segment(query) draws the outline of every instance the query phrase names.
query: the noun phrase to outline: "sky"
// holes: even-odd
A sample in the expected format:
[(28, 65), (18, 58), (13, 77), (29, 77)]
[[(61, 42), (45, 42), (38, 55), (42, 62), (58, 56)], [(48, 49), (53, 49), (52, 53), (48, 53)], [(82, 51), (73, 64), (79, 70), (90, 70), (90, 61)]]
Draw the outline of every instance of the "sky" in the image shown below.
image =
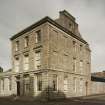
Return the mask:
[(105, 25), (105, 0), (0, 0), (0, 66), (1, 66), (6, 70), (10, 69), (12, 67), (11, 64), (11, 43), (9, 39), (12, 36), (30, 25), (36, 22), (42, 18), (46, 16), (48, 16), (54, 19), (58, 18), (59, 14), (59, 11), (66, 10), (76, 18), (76, 21), (79, 25), (79, 29), (82, 36), (89, 44), (92, 52), (91, 53), (91, 70), (92, 72), (96, 72), (105, 70)]

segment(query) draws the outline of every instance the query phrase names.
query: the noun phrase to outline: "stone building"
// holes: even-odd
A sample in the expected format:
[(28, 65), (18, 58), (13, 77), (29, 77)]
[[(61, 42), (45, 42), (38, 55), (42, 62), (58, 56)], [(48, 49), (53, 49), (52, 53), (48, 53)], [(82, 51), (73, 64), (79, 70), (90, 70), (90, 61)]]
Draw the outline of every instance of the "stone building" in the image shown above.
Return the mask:
[[(10, 38), (11, 39), (12, 51), (12, 70), (8, 76), (7, 74), (7, 78), (9, 79), (8, 85), (11, 95), (26, 96), (30, 96), (48, 98), (58, 98), (67, 97), (84, 96), (90, 94), (91, 68), (90, 70), (91, 64), (91, 52), (88, 44), (82, 37), (78, 29), (78, 25), (76, 22), (75, 18), (65, 10), (60, 12), (59, 13), (59, 18), (55, 20), (50, 19), (52, 18), (46, 17), (44, 18), (32, 25), (23, 30)], [(8, 95), (6, 94), (5, 94), (5, 90), (9, 90), (2, 87), (5, 87), (4, 80), (6, 76), (6, 73), (4, 73), (4, 77), (1, 72), (0, 76), (1, 80), (0, 87), (1, 92), (4, 88), (4, 92), (2, 95)]]

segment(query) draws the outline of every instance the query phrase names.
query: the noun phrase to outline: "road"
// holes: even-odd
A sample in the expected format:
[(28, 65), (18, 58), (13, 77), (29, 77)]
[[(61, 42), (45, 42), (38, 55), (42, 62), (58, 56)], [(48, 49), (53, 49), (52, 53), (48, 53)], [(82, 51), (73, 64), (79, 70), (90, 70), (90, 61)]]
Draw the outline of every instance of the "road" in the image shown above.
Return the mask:
[(94, 95), (96, 96), (91, 96), (79, 98), (75, 98), (64, 100), (51, 101), (47, 102), (47, 101), (42, 102), (30, 100), (16, 100), (8, 98), (0, 98), (0, 105), (105, 105), (105, 95)]

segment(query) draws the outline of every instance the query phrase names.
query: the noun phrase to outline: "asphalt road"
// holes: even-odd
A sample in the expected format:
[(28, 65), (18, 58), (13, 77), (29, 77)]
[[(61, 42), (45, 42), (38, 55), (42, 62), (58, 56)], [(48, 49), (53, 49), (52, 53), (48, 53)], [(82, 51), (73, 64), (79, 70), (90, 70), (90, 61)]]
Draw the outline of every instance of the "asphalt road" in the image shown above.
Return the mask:
[(30, 100), (16, 100), (8, 98), (0, 98), (0, 105), (105, 105), (105, 95), (94, 95), (96, 96), (91, 96), (79, 98), (76, 98), (64, 100), (50, 101), (46, 101), (42, 102)]

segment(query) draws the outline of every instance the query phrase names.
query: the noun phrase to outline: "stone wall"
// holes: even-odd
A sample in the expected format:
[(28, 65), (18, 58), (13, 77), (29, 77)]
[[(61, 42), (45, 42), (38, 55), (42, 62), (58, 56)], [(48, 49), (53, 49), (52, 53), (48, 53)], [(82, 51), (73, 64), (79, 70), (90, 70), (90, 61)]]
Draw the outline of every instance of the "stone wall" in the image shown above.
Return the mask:
[(105, 82), (103, 82), (91, 81), (91, 94), (101, 94), (105, 93)]
[(10, 86), (11, 84), (10, 83), (10, 79), (7, 77), (3, 77), (5, 78), (0, 79), (0, 96), (10, 96), (12, 93), (12, 87)]
[[(90, 75), (91, 67), (91, 58), (89, 46), (85, 41), (83, 41), (82, 37), (76, 33), (77, 28), (75, 21), (75, 17), (74, 19), (71, 15), (69, 18), (68, 14), (69, 15), (65, 10), (63, 14), (63, 11), (60, 15), (59, 20), (62, 26), (58, 26), (60, 27), (64, 27), (69, 30), (67, 32), (55, 25), (53, 24), (55, 24), (59, 25), (53, 21), (52, 22), (52, 23), (48, 22), (44, 23), (25, 33), (16, 38), (11, 42), (12, 44), (12, 94), (17, 94), (17, 86), (16, 82), (18, 81), (17, 77), (19, 76), (20, 80), (20, 95), (24, 95), (24, 82), (28, 82), (26, 81), (28, 77), (29, 78), (30, 84), (29, 90), (30, 95), (37, 97), (41, 96), (40, 95), (48, 97), (51, 96), (52, 98), (56, 97), (71, 97), (88, 95), (90, 91), (90, 81), (91, 73)], [(40, 61), (41, 67), (37, 69), (35, 67), (35, 55), (37, 50), (40, 50), (41, 54)], [(37, 91), (37, 74), (41, 72), (42, 80), (42, 91)], [(24, 70), (24, 55), (28, 55), (29, 59), (28, 65), (29, 63), (29, 67), (27, 71)], [(36, 33), (39, 29), (41, 32), (41, 40), (39, 43), (35, 43)], [(56, 86), (57, 84), (57, 89), (56, 91), (52, 91), (52, 86), (54, 85), (53, 76), (54, 75), (58, 76), (57, 77), (57, 81)], [(19, 70), (17, 73), (15, 70), (15, 63), (16, 57), (19, 57)], [(27, 35), (29, 38), (29, 42), (27, 47), (24, 46), (25, 38)], [(19, 50), (15, 52), (16, 45), (16, 41), (19, 41)], [(71, 26), (69, 25), (72, 25), (71, 29), (69, 29)], [(67, 81), (64, 81), (66, 77)], [(75, 84), (75, 90), (74, 87), (74, 82)], [(28, 76), (26, 79), (26, 75), (28, 75)], [(79, 63), (82, 62), (82, 64)], [(83, 65), (82, 66), (82, 67), (79, 66)], [(74, 35), (75, 37), (72, 36)]]

